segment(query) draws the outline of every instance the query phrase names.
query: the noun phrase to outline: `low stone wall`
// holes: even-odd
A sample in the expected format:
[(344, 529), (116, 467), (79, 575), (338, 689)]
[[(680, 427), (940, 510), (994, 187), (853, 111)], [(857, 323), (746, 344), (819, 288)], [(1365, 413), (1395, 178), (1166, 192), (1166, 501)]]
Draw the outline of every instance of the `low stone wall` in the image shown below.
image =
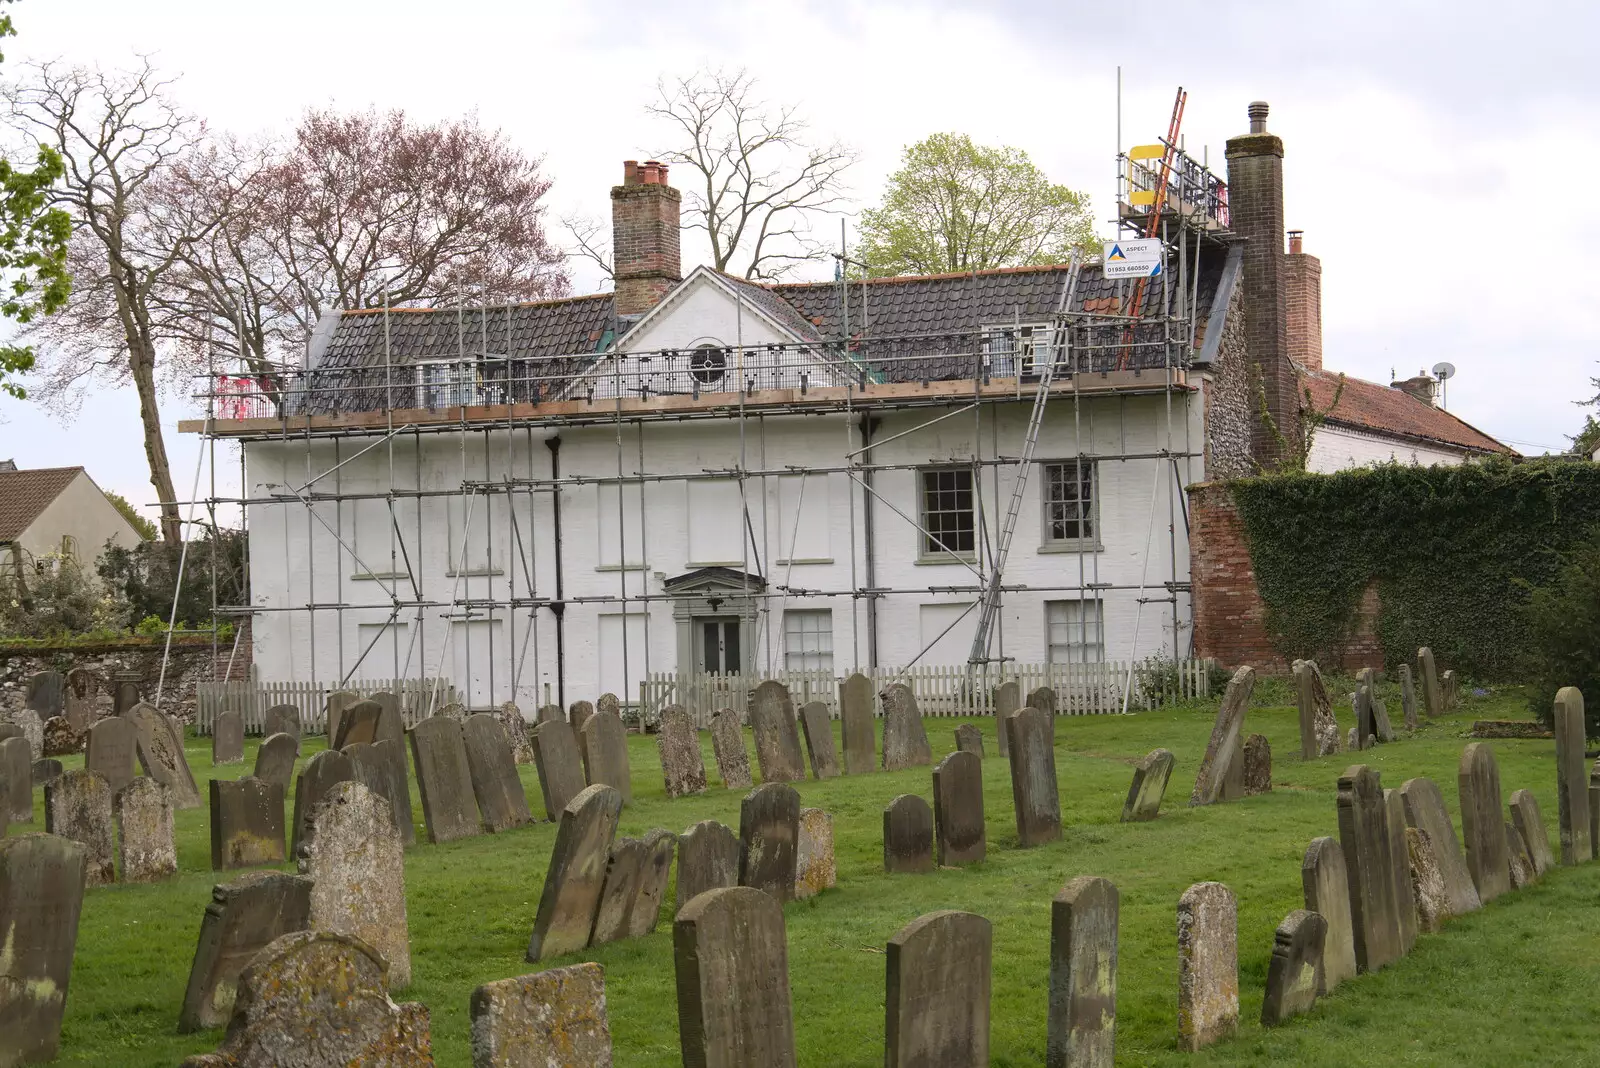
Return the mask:
[[(112, 677), (121, 672), (137, 672), (141, 679), (140, 690), (146, 700), (154, 702), (163, 660), (164, 639), (126, 640), (94, 645), (70, 645), (22, 650), (0, 650), (0, 712), (23, 706), (28, 680), (37, 672), (54, 669), (64, 674), (75, 668), (85, 668), (97, 676), (99, 683), (97, 710), (100, 716), (112, 711)], [(227, 669), (231, 644), (222, 648), (215, 662), (209, 637), (203, 639), (174, 637), (163, 690), (162, 709), (188, 724), (194, 719), (196, 682), (220, 677)], [(248, 643), (243, 641), (233, 667), (233, 678), (244, 678), (248, 672)]]

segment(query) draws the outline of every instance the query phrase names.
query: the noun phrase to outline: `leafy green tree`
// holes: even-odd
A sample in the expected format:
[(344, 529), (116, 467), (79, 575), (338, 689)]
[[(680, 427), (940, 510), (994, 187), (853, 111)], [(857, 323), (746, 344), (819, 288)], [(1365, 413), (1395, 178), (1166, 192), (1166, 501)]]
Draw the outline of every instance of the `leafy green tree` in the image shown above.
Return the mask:
[(901, 168), (891, 176), (881, 205), (861, 213), (859, 257), (872, 275), (927, 274), (1065, 262), (1073, 248), (1096, 246), (1087, 196), (1055, 183), (1020, 148), (977, 146), (966, 134), (936, 133), (905, 149)]
[[(164, 623), (172, 612), (183, 545), (151, 540), (128, 550), (108, 543), (96, 567), (103, 585), (127, 605), (127, 617), (118, 623), (122, 626), (133, 626), (151, 615)], [(212, 573), (215, 565), (217, 606), (233, 606), (247, 603), (245, 534), (240, 530), (209, 531), (191, 541), (177, 598), (177, 622), (200, 628), (212, 620)]]
[(1563, 556), (1561, 566), (1553, 581), (1533, 588), (1523, 584), (1528, 597), (1521, 609), (1529, 634), (1526, 675), (1530, 682), (1530, 704), (1537, 717), (1547, 725), (1552, 721), (1554, 695), (1563, 686), (1577, 686), (1584, 695), (1588, 731), (1591, 736), (1600, 728), (1600, 528), (1595, 529), (1588, 538)]
[(155, 524), (136, 510), (123, 496), (114, 492), (105, 491), (104, 495), (116, 509), (136, 530), (145, 541), (153, 541), (159, 537), (159, 531)]
[(1582, 458), (1586, 459), (1592, 456), (1597, 448), (1600, 448), (1600, 421), (1592, 415), (1587, 415), (1584, 426), (1580, 430), (1578, 434), (1570, 439), (1573, 443), (1573, 453)]

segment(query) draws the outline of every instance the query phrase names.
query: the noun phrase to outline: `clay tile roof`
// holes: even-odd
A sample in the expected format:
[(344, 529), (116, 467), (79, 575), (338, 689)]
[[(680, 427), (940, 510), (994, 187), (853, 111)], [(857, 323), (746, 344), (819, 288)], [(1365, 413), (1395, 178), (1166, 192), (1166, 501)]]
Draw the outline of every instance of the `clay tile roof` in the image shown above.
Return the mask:
[(1339, 392), (1340, 374), (1324, 370), (1307, 372), (1304, 381), (1314, 408), (1321, 412), (1334, 405), (1328, 416), (1329, 423), (1374, 433), (1436, 443), (1469, 451), (1515, 455), (1515, 451), (1485, 434), (1448, 412), (1419, 400), (1399, 389), (1344, 375), (1343, 392)]
[(18, 538), (84, 468), (78, 466), (10, 471), (0, 471), (0, 543), (10, 542)]

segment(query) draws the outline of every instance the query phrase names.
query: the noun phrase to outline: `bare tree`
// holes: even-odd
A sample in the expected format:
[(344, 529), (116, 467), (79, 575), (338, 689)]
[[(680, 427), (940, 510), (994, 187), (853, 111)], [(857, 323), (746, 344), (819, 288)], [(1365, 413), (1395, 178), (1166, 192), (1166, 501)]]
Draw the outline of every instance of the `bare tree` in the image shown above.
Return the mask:
[(591, 216), (580, 214), (562, 216), (560, 221), (570, 240), (567, 256), (585, 259), (593, 263), (606, 279), (612, 279), (614, 274), (611, 244), (603, 222)]
[(689, 166), (695, 173), (698, 187), (687, 192), (689, 227), (707, 231), (714, 268), (727, 272), (736, 260), (743, 264), (742, 274), (749, 278), (777, 278), (798, 264), (824, 255), (823, 245), (810, 235), (814, 216), (837, 211), (845, 200), (843, 174), (856, 160), (855, 153), (838, 142), (818, 147), (806, 138), (807, 125), (792, 106), (772, 106), (755, 95), (756, 80), (743, 69), (730, 74), (721, 71), (658, 82), (658, 98), (646, 110), (675, 127), (676, 145), (658, 154), (659, 159)]

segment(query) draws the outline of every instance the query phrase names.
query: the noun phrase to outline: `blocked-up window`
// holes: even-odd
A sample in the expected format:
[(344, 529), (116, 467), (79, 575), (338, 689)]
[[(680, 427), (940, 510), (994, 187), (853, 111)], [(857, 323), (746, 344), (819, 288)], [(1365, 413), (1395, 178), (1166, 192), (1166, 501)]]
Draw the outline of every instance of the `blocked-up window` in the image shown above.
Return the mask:
[(1061, 600), (1046, 602), (1046, 614), (1048, 657), (1049, 663), (1096, 663), (1104, 661), (1102, 603), (1094, 600)]
[(830, 529), (831, 498), (830, 493), (830, 475), (785, 475), (778, 478), (779, 502), (778, 528), (779, 548), (777, 557), (780, 562), (789, 561), (825, 560), (831, 558)]
[[(498, 566), (493, 549), (491, 496), (484, 494), (464, 494), (447, 498), (449, 522), (449, 570), (481, 571), (494, 569)], [(503, 508), (507, 497), (493, 498)], [(504, 515), (494, 518), (503, 525)]]
[[(743, 562), (745, 525), (743, 502), (738, 479), (694, 479), (687, 482), (687, 526), (689, 538), (689, 563), (694, 566), (714, 564), (737, 565)], [(759, 483), (751, 482), (750, 492), (758, 492)]]
[(973, 480), (971, 468), (941, 468), (919, 471), (920, 491), (920, 515), (924, 532), (920, 535), (921, 555), (926, 558), (947, 557), (947, 552), (968, 558), (974, 554), (976, 546)]
[(644, 564), (642, 510), (639, 483), (624, 483), (619, 490), (618, 484), (601, 484), (596, 486), (598, 518), (599, 558), (601, 565), (614, 567), (619, 565), (638, 566)]
[(1095, 466), (1087, 460), (1044, 464), (1042, 481), (1044, 530), (1043, 537), (1046, 543), (1091, 540), (1096, 536), (1094, 517)]
[(815, 672), (833, 674), (833, 660), (832, 612), (828, 609), (812, 610), (785, 609), (783, 616), (785, 669), (794, 672)]

